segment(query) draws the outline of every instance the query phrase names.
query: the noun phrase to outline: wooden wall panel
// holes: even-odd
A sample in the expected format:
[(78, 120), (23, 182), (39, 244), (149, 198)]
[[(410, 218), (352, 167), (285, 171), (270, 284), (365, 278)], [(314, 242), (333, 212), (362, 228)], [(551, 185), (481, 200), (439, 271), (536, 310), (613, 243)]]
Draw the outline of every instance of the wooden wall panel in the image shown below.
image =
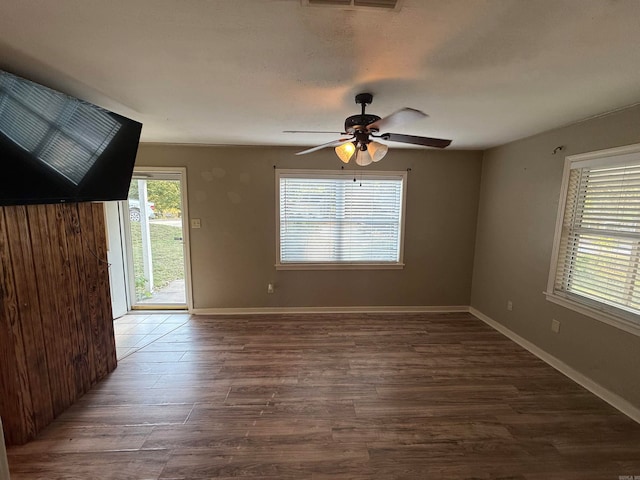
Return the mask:
[[(34, 269), (38, 271), (37, 286), (41, 315), (41, 320), (44, 338), (49, 340), (62, 334), (58, 319), (64, 317), (58, 292), (61, 288), (61, 284), (55, 280), (51, 281), (55, 276), (55, 268), (52, 260), (57, 254), (53, 247), (54, 241), (49, 233), (47, 211), (51, 208), (44, 205), (27, 206), (28, 220), (30, 231), (30, 240), (34, 257)], [(71, 402), (67, 390), (59, 388), (57, 379), (65, 377), (67, 373), (64, 364), (64, 357), (58, 354), (54, 348), (47, 348), (46, 353), (50, 381), (51, 385), (50, 390), (54, 416), (60, 415)]]
[(0, 411), (8, 444), (18, 444), (26, 442), (117, 366), (109, 286), (103, 204), (71, 204), (0, 207)]
[(0, 210), (0, 383), (0, 415), (4, 420), (5, 436), (7, 443), (15, 443), (25, 438), (28, 425), (21, 421), (23, 415), (24, 393), (20, 387), (17, 362), (16, 347), (13, 338), (11, 319), (17, 309), (17, 303), (15, 295), (15, 285), (8, 242), (6, 221), (4, 212)]
[[(24, 359), (24, 372), (25, 380), (20, 387), (30, 392), (30, 401), (25, 402), (25, 411), (29, 424), (28, 430), (31, 435), (48, 425), (53, 418), (53, 411), (50, 390), (48, 369), (44, 339), (42, 332), (42, 326), (35, 267), (34, 267), (31, 242), (22, 240), (30, 238), (25, 207), (17, 207), (6, 212), (5, 218), (7, 227), (9, 247), (11, 254), (13, 272), (20, 272), (14, 276), (17, 305), (17, 323), (20, 327), (20, 333), (15, 333), (14, 343), (16, 347), (16, 352), (20, 352), (20, 358)], [(26, 323), (19, 320), (23, 318), (34, 319)]]
[[(72, 337), (73, 349), (77, 353), (73, 360), (73, 366), (76, 373), (75, 384), (76, 395), (81, 395), (90, 388), (92, 376), (91, 374), (90, 349), (91, 328), (89, 322), (80, 319), (88, 319), (88, 314), (86, 289), (80, 287), (85, 279), (84, 275), (80, 273), (83, 269), (84, 262), (82, 257), (72, 257), (71, 252), (84, 250), (83, 244), (84, 238), (81, 234), (81, 228), (78, 211), (74, 209), (64, 209), (59, 212), (64, 220), (62, 224), (65, 228), (66, 244), (65, 258), (68, 263), (69, 283), (71, 285), (70, 294), (78, 300), (72, 303), (73, 316), (76, 320), (76, 328), (72, 328)], [(78, 206), (78, 209), (86, 207), (82, 204)]]

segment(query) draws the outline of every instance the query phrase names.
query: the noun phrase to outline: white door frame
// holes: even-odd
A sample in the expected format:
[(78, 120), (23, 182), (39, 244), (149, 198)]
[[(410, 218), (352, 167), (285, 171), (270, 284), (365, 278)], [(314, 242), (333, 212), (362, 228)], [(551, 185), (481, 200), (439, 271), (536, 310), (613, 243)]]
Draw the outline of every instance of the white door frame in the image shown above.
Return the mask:
[[(140, 166), (134, 168), (133, 177), (146, 177), (150, 180), (160, 180), (167, 179), (176, 180), (175, 176), (179, 176), (181, 191), (182, 220), (183, 250), (185, 274), (185, 283), (186, 305), (189, 313), (193, 310), (191, 266), (188, 205), (187, 182), (187, 171), (186, 167), (156, 167)], [(130, 291), (128, 297), (132, 300), (135, 287), (134, 285), (132, 290), (131, 282), (134, 277), (133, 272), (133, 262), (129, 255), (127, 255), (128, 275), (130, 279), (127, 284)], [(124, 229), (127, 245), (131, 245), (131, 237), (130, 222), (128, 214), (125, 214)], [(131, 300), (128, 308), (131, 309)]]
[(130, 310), (131, 304), (129, 293), (129, 273), (127, 265), (126, 256), (125, 231), (122, 219), (124, 218), (126, 208), (124, 201), (109, 201), (104, 203), (105, 224), (107, 228), (107, 253), (109, 265), (109, 274), (111, 293), (112, 313), (114, 319), (118, 318), (125, 314)]

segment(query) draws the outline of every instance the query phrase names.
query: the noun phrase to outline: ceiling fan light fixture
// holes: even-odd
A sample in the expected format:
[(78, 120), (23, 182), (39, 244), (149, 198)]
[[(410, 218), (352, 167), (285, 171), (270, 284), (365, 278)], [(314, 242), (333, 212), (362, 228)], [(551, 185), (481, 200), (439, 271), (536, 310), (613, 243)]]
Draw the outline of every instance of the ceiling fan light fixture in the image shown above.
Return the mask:
[(345, 163), (349, 163), (350, 159), (352, 158), (356, 148), (353, 142), (348, 142), (335, 147), (335, 151), (340, 160)]
[(373, 162), (373, 160), (368, 150), (369, 149), (359, 149), (356, 154), (356, 158), (355, 160), (357, 165), (364, 166), (370, 165)]
[(377, 162), (381, 160), (387, 154), (388, 150), (388, 146), (375, 141), (371, 141), (368, 145), (368, 151), (373, 162)]

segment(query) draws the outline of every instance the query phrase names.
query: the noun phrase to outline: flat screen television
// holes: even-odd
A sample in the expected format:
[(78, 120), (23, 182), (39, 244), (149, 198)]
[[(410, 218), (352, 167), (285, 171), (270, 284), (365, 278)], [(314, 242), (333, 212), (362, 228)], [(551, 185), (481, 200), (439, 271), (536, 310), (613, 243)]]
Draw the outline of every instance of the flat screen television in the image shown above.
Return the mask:
[(0, 205), (16, 205), (70, 202), (126, 200), (138, 147), (142, 124), (97, 106), (46, 87), (4, 71), (0, 69)]

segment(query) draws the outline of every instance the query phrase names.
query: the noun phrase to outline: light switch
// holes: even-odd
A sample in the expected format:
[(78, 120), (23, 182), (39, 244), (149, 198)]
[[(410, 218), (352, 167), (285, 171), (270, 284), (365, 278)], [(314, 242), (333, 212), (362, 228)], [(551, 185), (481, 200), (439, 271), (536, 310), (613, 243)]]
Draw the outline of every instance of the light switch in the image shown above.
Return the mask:
[(199, 219), (191, 219), (191, 226), (193, 229), (197, 229), (201, 228), (201, 220)]

